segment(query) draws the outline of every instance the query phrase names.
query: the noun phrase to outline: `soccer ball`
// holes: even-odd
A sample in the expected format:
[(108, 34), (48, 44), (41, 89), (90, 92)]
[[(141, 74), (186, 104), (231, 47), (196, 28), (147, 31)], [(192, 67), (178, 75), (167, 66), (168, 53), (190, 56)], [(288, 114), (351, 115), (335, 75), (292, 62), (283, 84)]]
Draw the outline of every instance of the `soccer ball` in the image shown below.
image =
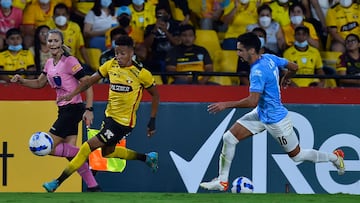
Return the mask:
[(253, 193), (254, 186), (253, 185), (252, 181), (246, 177), (242, 176), (235, 179), (232, 184), (231, 192), (234, 193)]
[(52, 137), (46, 133), (44, 132), (35, 132), (31, 137), (29, 141), (29, 148), (32, 153), (38, 156), (43, 156), (48, 155), (51, 151), (53, 147), (54, 143)]

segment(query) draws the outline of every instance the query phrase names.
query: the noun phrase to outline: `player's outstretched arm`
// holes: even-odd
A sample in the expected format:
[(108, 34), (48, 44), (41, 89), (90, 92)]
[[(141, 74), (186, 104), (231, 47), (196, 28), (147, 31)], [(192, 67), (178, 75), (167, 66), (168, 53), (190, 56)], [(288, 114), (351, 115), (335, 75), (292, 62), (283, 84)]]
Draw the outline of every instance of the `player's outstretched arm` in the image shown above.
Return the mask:
[(13, 76), (10, 81), (13, 83), (18, 83), (24, 86), (31, 88), (37, 89), (41, 88), (45, 86), (47, 82), (47, 79), (44, 73), (40, 73), (42, 74), (36, 79), (24, 79), (21, 75), (17, 74)]
[(80, 84), (79, 85), (74, 91), (67, 95), (62, 96), (58, 98), (58, 101), (60, 101), (64, 100), (69, 101), (76, 95), (80, 93), (85, 91), (86, 90), (94, 84), (96, 83), (102, 78), (98, 72), (95, 72), (94, 74), (89, 77), (90, 76), (86, 76), (81, 79), (83, 80), (80, 80)]
[(208, 105), (208, 109), (207, 109), (209, 113), (216, 113), (228, 108), (252, 108), (256, 107), (260, 98), (260, 93), (254, 92), (250, 92), (250, 94), (249, 96), (238, 101), (235, 101), (219, 102)]

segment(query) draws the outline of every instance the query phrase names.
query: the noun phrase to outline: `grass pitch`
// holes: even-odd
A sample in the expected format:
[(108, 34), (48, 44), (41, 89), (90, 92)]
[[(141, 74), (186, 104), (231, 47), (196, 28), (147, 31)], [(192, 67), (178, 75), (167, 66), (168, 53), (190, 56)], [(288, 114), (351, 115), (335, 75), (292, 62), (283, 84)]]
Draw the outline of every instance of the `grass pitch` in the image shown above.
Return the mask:
[(114, 192), (92, 193), (0, 193), (0, 203), (15, 203), (80, 203), (116, 203), (120, 202), (133, 203), (182, 203), (186, 202), (201, 203), (250, 203), (306, 203), (310, 202), (319, 203), (360, 203), (360, 195), (332, 194), (311, 194), (306, 195), (294, 194), (243, 194), (221, 193), (202, 193), (198, 194), (178, 193), (137, 193)]

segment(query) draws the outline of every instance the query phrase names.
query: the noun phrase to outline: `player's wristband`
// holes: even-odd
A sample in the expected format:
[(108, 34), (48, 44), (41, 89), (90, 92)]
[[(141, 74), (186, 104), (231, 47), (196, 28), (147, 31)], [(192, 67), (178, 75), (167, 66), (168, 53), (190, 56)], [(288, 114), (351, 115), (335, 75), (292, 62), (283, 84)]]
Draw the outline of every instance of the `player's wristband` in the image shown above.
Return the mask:
[(93, 107), (88, 107), (85, 109), (92, 112), (94, 110)]
[(151, 117), (149, 121), (147, 126), (151, 132), (152, 131), (155, 130), (155, 117)]

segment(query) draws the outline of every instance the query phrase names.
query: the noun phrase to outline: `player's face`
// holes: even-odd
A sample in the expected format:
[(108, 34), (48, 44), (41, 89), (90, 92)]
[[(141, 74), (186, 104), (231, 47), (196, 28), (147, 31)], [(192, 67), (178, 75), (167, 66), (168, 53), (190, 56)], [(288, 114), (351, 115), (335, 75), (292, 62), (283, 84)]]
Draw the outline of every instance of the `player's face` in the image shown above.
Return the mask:
[(245, 61), (249, 62), (250, 60), (250, 55), (241, 42), (237, 42), (237, 55), (243, 59)]
[(134, 50), (131, 48), (127, 46), (116, 46), (115, 49), (115, 56), (121, 68), (122, 67), (127, 67), (131, 65), (132, 63), (132, 57), (134, 53)]
[(183, 45), (188, 46), (192, 46), (195, 39), (195, 36), (193, 31), (191, 30), (187, 30), (183, 32), (182, 32), (180, 36), (180, 38), (182, 42)]
[(62, 50), (61, 48), (63, 43), (60, 35), (56, 33), (49, 33), (47, 39), (47, 45), (50, 51), (50, 52), (53, 56), (57, 55), (61, 52), (62, 54)]

